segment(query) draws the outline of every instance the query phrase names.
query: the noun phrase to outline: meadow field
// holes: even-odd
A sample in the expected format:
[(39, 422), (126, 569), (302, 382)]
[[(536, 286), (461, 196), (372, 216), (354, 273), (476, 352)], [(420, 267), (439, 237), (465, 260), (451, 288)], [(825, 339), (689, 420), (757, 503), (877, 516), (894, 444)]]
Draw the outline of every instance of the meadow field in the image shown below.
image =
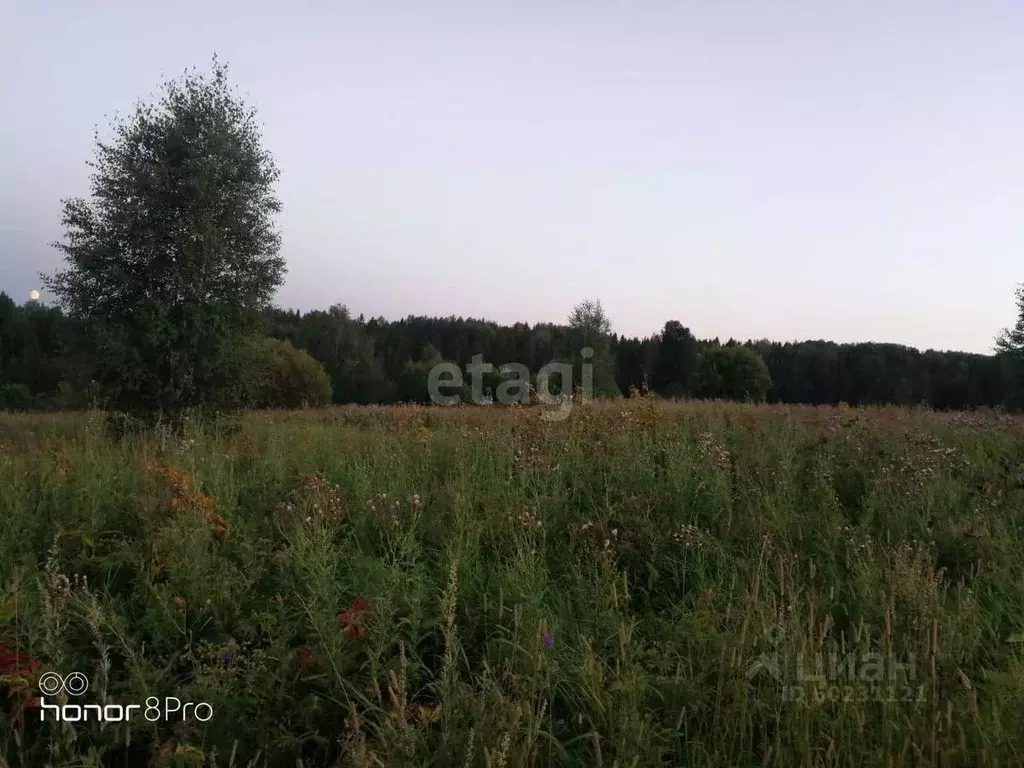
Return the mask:
[[(183, 438), (161, 433), (110, 439), (101, 414), (0, 415), (0, 763), (8, 765), (461, 766), (1011, 766), (1024, 764), (1024, 433), (1011, 416), (900, 410), (661, 402), (639, 397), (576, 407), (565, 422), (546, 422), (537, 407), (345, 407), (315, 411), (250, 413), (232, 428), (193, 424)], [(73, 672), (89, 689), (68, 693)]]

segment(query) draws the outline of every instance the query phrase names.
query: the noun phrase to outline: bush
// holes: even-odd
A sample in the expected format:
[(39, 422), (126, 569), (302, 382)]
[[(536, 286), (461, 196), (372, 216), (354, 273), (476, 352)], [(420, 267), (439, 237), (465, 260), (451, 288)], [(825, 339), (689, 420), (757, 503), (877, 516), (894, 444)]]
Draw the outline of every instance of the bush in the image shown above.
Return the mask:
[(257, 349), (257, 380), (254, 406), (265, 408), (297, 408), (321, 406), (331, 403), (333, 389), (330, 378), (323, 366), (305, 351), (295, 348), (289, 341), (267, 338), (259, 342)]
[(22, 384), (13, 384), (9, 383), (0, 385), (0, 410), (31, 410), (33, 403), (33, 399), (31, 394), (26, 386)]
[(750, 348), (739, 346), (726, 347), (714, 347), (704, 350), (698, 357), (695, 371), (691, 381), (691, 391), (695, 397), (709, 399), (751, 400), (757, 402), (764, 401), (772, 383), (768, 368), (760, 354)]

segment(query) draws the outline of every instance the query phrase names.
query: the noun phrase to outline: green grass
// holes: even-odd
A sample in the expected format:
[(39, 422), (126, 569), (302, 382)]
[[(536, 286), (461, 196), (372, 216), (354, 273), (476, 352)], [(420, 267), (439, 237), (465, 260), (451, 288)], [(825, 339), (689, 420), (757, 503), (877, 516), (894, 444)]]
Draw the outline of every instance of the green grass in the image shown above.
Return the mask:
[[(697, 404), (671, 405), (636, 399), (575, 409), (569, 421), (546, 423), (535, 408), (347, 408), (288, 414), (250, 414), (234, 435), (193, 428), (184, 440), (158, 435), (109, 440), (99, 415), (0, 416), (0, 681), (0, 755), (13, 765), (574, 765), (871, 766), (1024, 765), (1024, 433), (1010, 418), (936, 415), (928, 412)], [(38, 681), (44, 672), (86, 672), (91, 688), (83, 695), (48, 697), (46, 702), (143, 704), (149, 696), (210, 705), (213, 717), (130, 722), (40, 722)]]

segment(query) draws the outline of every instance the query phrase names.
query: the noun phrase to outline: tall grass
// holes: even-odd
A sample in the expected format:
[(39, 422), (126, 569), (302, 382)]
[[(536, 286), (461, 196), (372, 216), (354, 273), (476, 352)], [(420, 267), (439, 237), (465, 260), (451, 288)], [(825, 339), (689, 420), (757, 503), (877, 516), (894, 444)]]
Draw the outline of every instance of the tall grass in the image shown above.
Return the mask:
[[(98, 416), (0, 417), (0, 753), (12, 765), (587, 765), (872, 766), (1024, 764), (1024, 446), (1019, 426), (1006, 419), (906, 411), (657, 403), (639, 398), (577, 409), (566, 422), (545, 422), (536, 408), (353, 408), (249, 415), (236, 435), (195, 427), (182, 439), (154, 433), (110, 441)], [(46, 703), (143, 703), (150, 697), (208, 704), (213, 716), (118, 722), (40, 722), (39, 679), (47, 671), (86, 673), (91, 686), (84, 695), (46, 697)]]

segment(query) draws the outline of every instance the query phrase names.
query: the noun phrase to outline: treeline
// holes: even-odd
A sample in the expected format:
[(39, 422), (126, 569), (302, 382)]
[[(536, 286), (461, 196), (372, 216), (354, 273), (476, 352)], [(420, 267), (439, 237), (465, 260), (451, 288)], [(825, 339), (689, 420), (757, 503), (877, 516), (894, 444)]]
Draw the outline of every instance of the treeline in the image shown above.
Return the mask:
[[(661, 332), (646, 338), (607, 337), (605, 353), (595, 360), (598, 395), (626, 394), (633, 389), (671, 396), (735, 397), (721, 376), (708, 376), (699, 363), (710, 359), (709, 350), (745, 347), (763, 358), (770, 378), (761, 394), (769, 403), (925, 405), (942, 410), (1004, 405), (1010, 381), (1003, 356), (917, 350), (896, 344), (840, 344), (824, 341), (791, 342), (698, 340), (678, 321), (668, 321)], [(495, 366), (514, 362), (526, 365), (534, 375), (549, 361), (577, 359), (579, 337), (568, 324), (502, 325), (486, 320), (411, 316), (397, 321), (352, 316), (343, 306), (323, 311), (271, 310), (267, 317), (267, 334), (305, 351), (322, 365), (329, 377), (334, 403), (428, 402), (426, 379), (430, 369), (440, 361), (452, 361), (465, 370), (476, 354)], [(23, 410), (80, 409), (98, 401), (87, 333), (59, 309), (32, 302), (20, 305), (0, 292), (0, 408)]]
[[(937, 409), (961, 409), (1004, 404), (1006, 375), (1001, 357), (959, 352), (922, 351), (901, 345), (873, 343), (841, 344), (825, 341), (790, 342), (698, 340), (678, 321), (668, 321), (660, 333), (640, 339), (611, 335), (610, 344), (618, 392), (646, 389), (667, 396), (690, 396), (700, 354), (710, 348), (744, 346), (757, 352), (765, 361), (771, 380), (765, 398), (770, 402), (813, 404), (867, 404), (928, 405)], [(395, 320), (352, 318), (342, 306), (323, 312), (273, 311), (273, 334), (307, 351), (325, 366), (335, 385), (335, 402), (389, 402), (425, 399), (425, 388), (415, 375), (418, 363), (443, 359), (465, 368), (478, 353), (489, 363), (521, 362), (534, 372), (550, 361), (572, 357), (572, 331), (567, 325), (519, 323), (507, 326), (477, 319), (416, 317)]]
[(44, 306), (36, 302), (17, 305), (7, 294), (0, 292), (0, 409), (33, 410), (77, 409), (89, 405), (93, 379), (91, 362), (86, 351), (87, 345), (81, 324), (70, 319), (58, 308)]

